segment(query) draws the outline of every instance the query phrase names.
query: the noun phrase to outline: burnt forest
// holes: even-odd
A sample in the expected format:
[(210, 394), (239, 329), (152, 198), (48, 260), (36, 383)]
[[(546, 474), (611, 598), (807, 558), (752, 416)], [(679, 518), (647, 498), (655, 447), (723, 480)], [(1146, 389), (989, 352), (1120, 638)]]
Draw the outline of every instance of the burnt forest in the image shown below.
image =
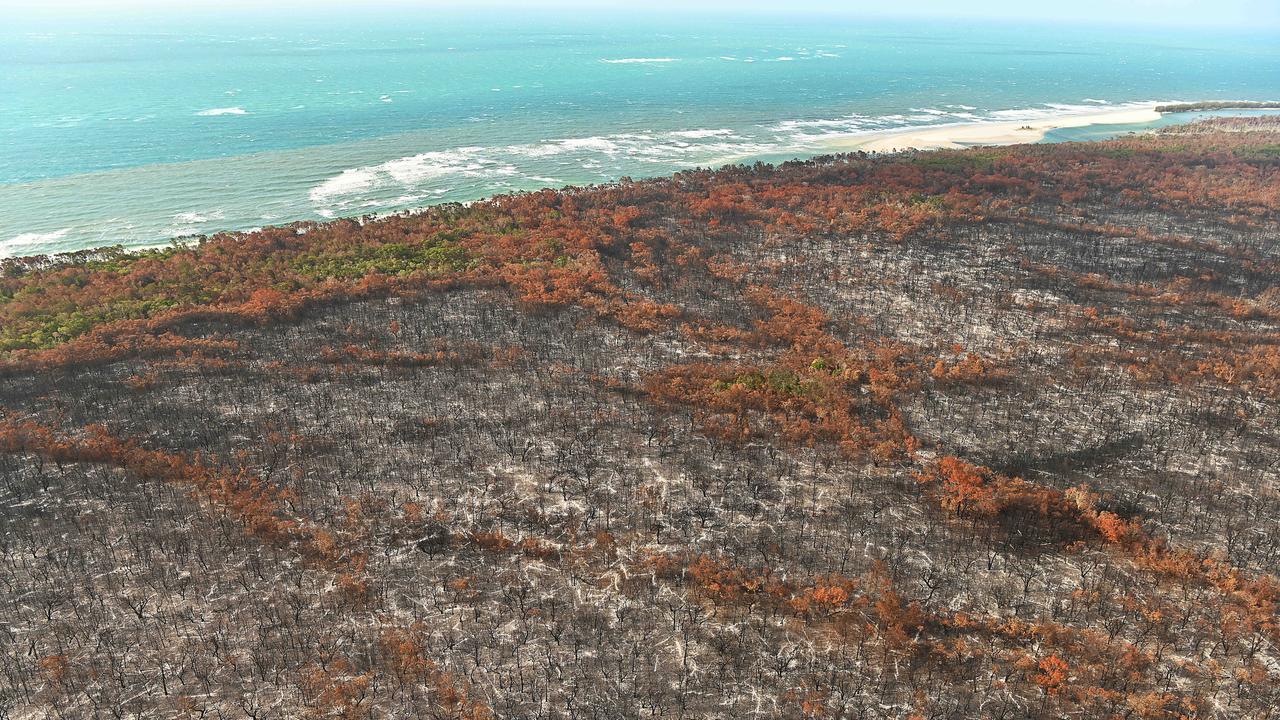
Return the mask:
[(0, 261), (0, 715), (15, 718), (918, 718), (1277, 718), (1280, 709), (1280, 119), (1218, 118), (1108, 141), (814, 158), (505, 196), (407, 214), (291, 224), (138, 252), (103, 250)]

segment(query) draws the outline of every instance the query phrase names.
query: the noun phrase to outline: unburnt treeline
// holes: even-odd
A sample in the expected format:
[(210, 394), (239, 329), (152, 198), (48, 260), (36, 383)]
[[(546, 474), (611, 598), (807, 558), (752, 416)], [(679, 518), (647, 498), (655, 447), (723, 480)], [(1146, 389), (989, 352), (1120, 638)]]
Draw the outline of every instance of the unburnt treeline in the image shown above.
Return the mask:
[(0, 342), (7, 352), (0, 388), (0, 471), (5, 512), (5, 647), (0, 698), (16, 716), (672, 717), (1270, 717), (1278, 687), (1280, 294), (1280, 129), (1268, 122), (1232, 119), (1107, 143), (828, 159), (512, 197), (396, 218), (289, 226), (136, 257), (94, 252), (73, 261), (10, 261), (0, 282)]

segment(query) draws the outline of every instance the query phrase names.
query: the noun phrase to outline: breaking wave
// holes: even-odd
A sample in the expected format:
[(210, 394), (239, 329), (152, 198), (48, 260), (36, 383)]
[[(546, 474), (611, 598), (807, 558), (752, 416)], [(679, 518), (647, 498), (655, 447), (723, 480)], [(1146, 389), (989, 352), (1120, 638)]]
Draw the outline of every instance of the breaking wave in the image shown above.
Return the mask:
[[(490, 147), (466, 147), (415, 154), (376, 164), (346, 169), (310, 189), (309, 198), (317, 213), (327, 218), (380, 205), (394, 207), (393, 199), (410, 195), (438, 195), (440, 187), (474, 187), (486, 194), (563, 183), (562, 176), (581, 176), (584, 171), (604, 181), (628, 174), (659, 174), (683, 167), (722, 164), (779, 150), (777, 143), (753, 140), (728, 129), (698, 129), (657, 133), (627, 133)], [(659, 166), (647, 172), (643, 166)]]
[(197, 112), (195, 115), (200, 116), (207, 117), (229, 115), (244, 115), (248, 114), (244, 108), (240, 107), (225, 107), (223, 108), (213, 108)]
[(23, 233), (9, 239), (0, 241), (0, 257), (22, 256), (27, 254), (47, 252), (48, 247), (67, 237), (71, 231), (71, 227), (55, 231), (44, 233), (35, 232)]

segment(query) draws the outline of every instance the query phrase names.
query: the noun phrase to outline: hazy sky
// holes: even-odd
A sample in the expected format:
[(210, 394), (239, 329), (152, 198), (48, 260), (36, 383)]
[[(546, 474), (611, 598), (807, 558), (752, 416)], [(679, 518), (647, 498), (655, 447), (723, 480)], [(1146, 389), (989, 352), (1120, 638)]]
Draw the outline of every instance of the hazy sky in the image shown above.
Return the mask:
[(591, 8), (618, 8), (657, 13), (697, 10), (731, 13), (745, 10), (792, 15), (816, 12), (862, 15), (952, 18), (1002, 18), (1073, 22), (1103, 22), (1147, 25), (1234, 26), (1246, 28), (1280, 28), (1280, 0), (878, 0), (874, 2), (861, 0), (647, 0), (638, 3), (633, 0), (449, 0), (203, 0), (69, 0), (4, 0), (4, 4), (48, 17), (127, 13), (143, 9), (155, 13), (179, 13), (193, 9), (203, 10), (296, 7), (300, 9), (335, 8), (358, 9), (372, 5), (423, 7), (470, 7), (499, 5), (535, 9), (564, 7)]

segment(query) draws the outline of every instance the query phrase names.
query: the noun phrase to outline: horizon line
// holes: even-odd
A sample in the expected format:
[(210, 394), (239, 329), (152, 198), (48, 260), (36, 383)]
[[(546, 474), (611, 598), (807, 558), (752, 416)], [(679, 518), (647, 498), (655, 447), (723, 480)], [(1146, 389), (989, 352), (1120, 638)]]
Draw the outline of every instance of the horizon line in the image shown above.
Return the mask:
[[(956, 22), (1007, 25), (1048, 25), (1078, 27), (1116, 27), (1157, 30), (1238, 30), (1255, 34), (1280, 31), (1280, 17), (1242, 20), (1152, 15), (1139, 18), (1110, 15), (1074, 16), (1011, 12), (963, 12), (950, 5), (939, 11), (932, 11), (820, 5), (779, 8), (774, 3), (750, 2), (733, 7), (721, 4), (699, 5), (657, 0), (644, 10), (632, 6), (579, 0), (547, 0), (535, 6), (511, 0), (379, 0), (353, 7), (344, 0), (280, 0), (267, 6), (250, 1), (190, 0), (179, 8), (166, 0), (16, 0), (9, 8), (9, 20), (54, 20), (66, 23), (105, 19), (131, 22), (177, 17), (204, 16), (244, 16), (270, 18), (284, 14), (301, 24), (330, 13), (347, 11), (365, 14), (388, 12), (444, 12), (452, 14), (473, 14), (495, 9), (527, 15), (544, 15), (555, 11), (574, 10), (576, 20), (585, 16), (638, 15), (657, 24), (678, 17), (720, 17), (728, 20), (756, 18), (832, 18), (911, 22)], [(292, 14), (302, 8), (315, 15), (304, 19)], [(148, 12), (147, 18), (131, 17), (133, 12)], [(655, 9), (665, 14), (654, 16)]]

